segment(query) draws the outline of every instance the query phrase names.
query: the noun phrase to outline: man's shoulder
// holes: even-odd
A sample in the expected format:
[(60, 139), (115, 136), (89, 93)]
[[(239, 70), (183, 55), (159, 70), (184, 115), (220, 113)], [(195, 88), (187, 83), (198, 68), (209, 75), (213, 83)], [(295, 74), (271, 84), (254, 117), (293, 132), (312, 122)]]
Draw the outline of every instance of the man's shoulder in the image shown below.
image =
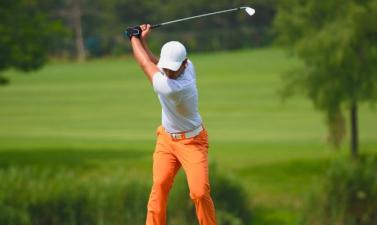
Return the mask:
[(191, 60), (188, 59), (187, 64), (187, 66), (185, 72), (186, 73), (190, 76), (190, 78), (196, 79), (196, 72), (194, 66), (194, 65)]

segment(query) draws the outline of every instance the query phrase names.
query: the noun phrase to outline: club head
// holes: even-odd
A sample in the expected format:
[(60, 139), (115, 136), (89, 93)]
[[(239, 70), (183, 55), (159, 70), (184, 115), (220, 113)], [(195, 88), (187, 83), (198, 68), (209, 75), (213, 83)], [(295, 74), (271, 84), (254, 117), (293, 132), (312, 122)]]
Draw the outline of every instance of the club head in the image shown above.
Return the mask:
[(255, 9), (254, 9), (250, 7), (240, 7), (245, 10), (248, 15), (251, 16), (255, 14)]

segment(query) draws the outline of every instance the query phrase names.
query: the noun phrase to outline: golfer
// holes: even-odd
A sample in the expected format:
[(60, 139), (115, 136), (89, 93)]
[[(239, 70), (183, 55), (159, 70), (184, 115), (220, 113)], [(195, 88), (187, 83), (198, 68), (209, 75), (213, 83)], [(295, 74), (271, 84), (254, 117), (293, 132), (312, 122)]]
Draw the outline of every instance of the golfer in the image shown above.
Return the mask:
[(146, 39), (151, 30), (149, 23), (133, 29), (140, 30), (135, 34), (129, 35), (135, 59), (141, 67), (151, 84), (159, 99), (162, 109), (162, 125), (158, 127), (156, 134), (157, 136), (157, 141), (153, 157), (153, 184), (148, 203), (146, 225), (166, 225), (166, 213), (168, 194), (172, 186), (175, 176), (180, 168), (183, 167), (187, 178), (190, 192), (190, 197), (195, 204), (197, 217), (200, 225), (216, 225), (215, 209), (210, 194), (210, 188), (208, 170), (208, 139), (207, 132), (203, 126), (201, 117), (198, 111), (198, 93), (196, 83), (196, 76), (194, 67), (192, 63), (187, 57), (186, 49), (180, 42), (174, 41), (168, 42), (163, 45), (159, 59), (154, 56), (147, 46)]

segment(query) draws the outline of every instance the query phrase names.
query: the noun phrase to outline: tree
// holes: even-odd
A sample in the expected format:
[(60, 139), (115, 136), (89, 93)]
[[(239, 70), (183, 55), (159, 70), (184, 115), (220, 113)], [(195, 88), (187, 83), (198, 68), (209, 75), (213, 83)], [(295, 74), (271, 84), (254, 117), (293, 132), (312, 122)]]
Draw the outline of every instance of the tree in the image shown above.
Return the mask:
[[(57, 21), (50, 21), (46, 14), (40, 7), (39, 1), (35, 0), (2, 0), (0, 3), (0, 72), (9, 68), (15, 68), (24, 71), (30, 71), (40, 68), (46, 61), (49, 48), (52, 44), (56, 34), (59, 34), (62, 30), (61, 24)], [(5, 81), (4, 77), (2, 80)]]
[[(103, 55), (102, 48), (110, 48), (109, 43), (111, 43), (115, 31), (117, 35), (122, 35), (121, 27), (125, 26), (118, 21), (115, 18), (116, 3), (120, 0), (50, 0), (50, 8), (49, 10), (52, 16), (62, 19), (66, 27), (70, 29), (73, 35), (73, 38), (69, 38), (69, 42), (77, 60), (80, 61), (85, 61), (88, 56), (96, 56)], [(123, 13), (127, 10), (127, 14), (131, 12), (128, 7), (128, 9), (122, 12)], [(140, 4), (138, 2), (138, 9)]]
[(52, 15), (67, 21), (68, 27), (72, 27), (71, 28), (74, 34), (76, 54), (76, 59), (81, 62), (86, 60), (86, 54), (84, 40), (83, 27), (82, 23), (83, 11), (83, 0), (56, 0), (51, 2), (54, 4), (50, 6), (53, 8), (49, 11)]
[(340, 140), (344, 135), (344, 128), (345, 120), (343, 114), (344, 108), (349, 110), (351, 130), (351, 151), (353, 158), (358, 155), (358, 105), (362, 102), (374, 102), (377, 98), (377, 28), (376, 24), (377, 18), (377, 0), (344, 0), (340, 1), (334, 0), (323, 1), (309, 0), (285, 0), (280, 3), (277, 16), (275, 17), (274, 26), (278, 34), (278, 41), (286, 46), (291, 47), (296, 55), (304, 61), (304, 67), (296, 70), (290, 77), (286, 76), (285, 94), (289, 94), (293, 90), (301, 90), (312, 100), (315, 106), (326, 113), (329, 127), (331, 141), (336, 145), (340, 144)]

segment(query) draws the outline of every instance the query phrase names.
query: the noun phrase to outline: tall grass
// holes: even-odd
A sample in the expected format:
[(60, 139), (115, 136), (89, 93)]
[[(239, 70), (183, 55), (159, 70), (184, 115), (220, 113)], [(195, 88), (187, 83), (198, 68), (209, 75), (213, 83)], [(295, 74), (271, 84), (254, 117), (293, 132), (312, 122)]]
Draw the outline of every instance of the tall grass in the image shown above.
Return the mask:
[(0, 177), (1, 181), (0, 188), (0, 224), (17, 225), (46, 224), (62, 224), (67, 225), (82, 224), (86, 225), (97, 224), (139, 224), (144, 222), (143, 214), (148, 196), (148, 185), (141, 180), (130, 178), (128, 180), (124, 173), (117, 171), (112, 176), (90, 177), (81, 176), (77, 171), (66, 169), (52, 170), (48, 168), (40, 169), (35, 167), (15, 168), (14, 167), (0, 172)]
[[(126, 173), (122, 168), (105, 176), (99, 175), (84, 175), (76, 170), (65, 168), (56, 169), (29, 167), (12, 167), (0, 171), (0, 224), (13, 225), (117, 225), (145, 224), (146, 209), (150, 188), (150, 182)], [(249, 204), (249, 198), (242, 186), (233, 179), (219, 173), (213, 169), (212, 179), (213, 187), (217, 194), (213, 197), (218, 210), (219, 223), (226, 225), (241, 225), (250, 223), (251, 215)], [(185, 177), (181, 174), (174, 185), (169, 202), (170, 206), (168, 213), (169, 224), (176, 225), (187, 225), (196, 223), (196, 217), (193, 204), (189, 198), (187, 185), (184, 181)]]

